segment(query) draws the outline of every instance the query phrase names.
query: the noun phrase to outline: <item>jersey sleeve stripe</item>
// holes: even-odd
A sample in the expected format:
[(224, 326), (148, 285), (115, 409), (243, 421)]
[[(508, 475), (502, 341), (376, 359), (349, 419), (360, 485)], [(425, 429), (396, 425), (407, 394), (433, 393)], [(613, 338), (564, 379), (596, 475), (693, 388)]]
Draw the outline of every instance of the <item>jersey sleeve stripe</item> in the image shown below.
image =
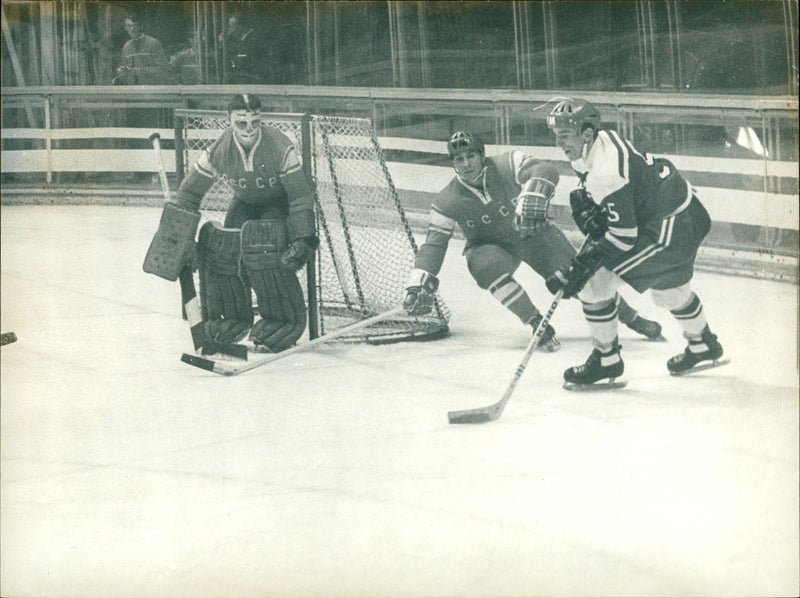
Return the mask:
[(283, 156), (280, 170), (280, 174), (284, 175), (299, 171), (303, 168), (298, 158), (293, 146), (289, 146), (285, 151)]
[(440, 227), (430, 223), (428, 227), (429, 232), (437, 233), (451, 237), (453, 233), (453, 230)]
[(635, 243), (626, 242), (614, 235), (607, 231), (603, 238), (612, 245), (623, 252), (631, 251), (635, 245)]
[(620, 177), (627, 181), (629, 180), (628, 171), (629, 157), (627, 148), (615, 131), (607, 131), (609, 138), (618, 150), (618, 170)]
[(660, 252), (671, 244), (675, 218), (676, 217), (672, 216), (662, 220), (662, 224), (658, 241), (648, 245), (613, 268), (613, 271), (621, 276), (639, 265), (647, 259)]
[(634, 239), (638, 237), (638, 226), (630, 227), (619, 227), (609, 226), (608, 231), (615, 236), (620, 237), (628, 237)]
[(456, 221), (440, 212), (433, 206), (430, 213), (429, 228), (433, 229), (448, 235), (452, 235), (456, 224)]
[(216, 178), (217, 172), (213, 166), (208, 152), (204, 151), (194, 165), (196, 171), (203, 176), (210, 178)]

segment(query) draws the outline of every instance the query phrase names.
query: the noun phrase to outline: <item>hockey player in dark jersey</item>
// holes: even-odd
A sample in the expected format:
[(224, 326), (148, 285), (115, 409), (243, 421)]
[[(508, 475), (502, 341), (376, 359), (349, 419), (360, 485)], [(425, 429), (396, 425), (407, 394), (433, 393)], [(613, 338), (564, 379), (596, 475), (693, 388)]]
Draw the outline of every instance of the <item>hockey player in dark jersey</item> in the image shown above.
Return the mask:
[[(410, 275), (404, 301), (405, 310), (411, 314), (427, 313), (431, 308), (433, 294), (438, 287), (438, 275), (456, 225), (460, 228), (466, 238), (464, 251), (469, 271), (480, 288), (487, 290), (525, 324), (536, 329), (543, 316), (513, 276), (522, 260), (545, 279), (569, 264), (576, 252), (563, 233), (549, 221), (548, 208), (559, 177), (554, 167), (517, 151), (513, 151), (490, 157), (485, 157), (485, 147), (479, 136), (466, 132), (457, 132), (449, 140), (447, 148), (456, 176), (434, 201), (431, 207), (427, 236), (416, 257), (415, 266)], [(649, 332), (655, 338), (660, 337), (660, 324), (642, 318), (623, 301), (620, 309), (626, 315), (627, 324), (641, 333)], [(538, 345), (551, 353), (561, 347), (549, 323)]]
[(589, 238), (580, 254), (546, 282), (551, 292), (564, 291), (564, 298), (579, 294), (593, 340), (594, 349), (586, 363), (564, 371), (565, 387), (584, 386), (607, 380), (603, 385), (613, 385), (624, 369), (617, 334), (617, 312), (614, 296), (619, 285), (625, 281), (640, 293), (649, 290), (655, 304), (668, 309), (678, 321), (688, 342), (684, 352), (669, 359), (667, 365), (669, 372), (676, 375), (721, 364), (722, 347), (708, 326), (699, 297), (692, 291), (691, 282), (697, 250), (710, 228), (710, 218), (691, 186), (670, 161), (641, 152), (614, 131), (601, 129), (599, 111), (587, 101), (576, 99), (559, 102), (548, 116), (548, 125), (555, 136), (555, 143), (563, 151), (580, 178), (580, 187), (571, 193), (570, 202), (576, 223)]
[[(212, 342), (229, 343), (240, 341), (249, 332), (258, 351), (277, 352), (292, 346), (303, 333), (306, 323), (305, 301), (296, 273), (312, 256), (317, 246), (312, 190), (292, 143), (281, 131), (260, 122), (260, 99), (248, 93), (233, 96), (228, 109), (231, 125), (195, 163), (164, 210), (160, 226), (146, 259), (145, 270), (172, 280), (192, 255), (201, 199), (217, 178), (225, 178), (235, 193), (223, 222), (206, 222), (200, 230), (196, 244), (202, 314), (207, 335)], [(254, 324), (250, 287), (255, 291), (260, 319)]]

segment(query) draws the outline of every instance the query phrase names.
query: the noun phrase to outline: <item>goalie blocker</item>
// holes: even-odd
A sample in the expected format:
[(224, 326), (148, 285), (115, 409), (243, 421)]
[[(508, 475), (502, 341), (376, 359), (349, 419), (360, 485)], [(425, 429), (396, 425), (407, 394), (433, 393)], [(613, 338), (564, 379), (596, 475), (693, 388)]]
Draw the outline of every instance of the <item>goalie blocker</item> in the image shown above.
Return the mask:
[(200, 213), (195, 210), (189, 210), (177, 207), (174, 203), (166, 203), (164, 207), (158, 228), (148, 249), (142, 269), (147, 273), (151, 273), (170, 281), (176, 281), (183, 266), (188, 262), (193, 261), (195, 249), (195, 237), (200, 219)]

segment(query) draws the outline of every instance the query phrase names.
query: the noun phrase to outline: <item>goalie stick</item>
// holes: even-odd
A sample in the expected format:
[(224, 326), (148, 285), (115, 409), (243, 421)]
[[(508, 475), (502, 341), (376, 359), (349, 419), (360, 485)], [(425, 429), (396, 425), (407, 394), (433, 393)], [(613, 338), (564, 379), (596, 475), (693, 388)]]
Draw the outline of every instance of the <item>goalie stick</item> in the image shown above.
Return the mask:
[(448, 420), (450, 424), (469, 424), (484, 423), (498, 419), (501, 415), (539, 342), (545, 330), (563, 295), (563, 290), (559, 290), (556, 294), (550, 308), (540, 322), (516, 370), (512, 380), (501, 399), (492, 405), (470, 409), (448, 412)]
[(184, 353), (181, 357), (181, 361), (198, 368), (210, 371), (214, 373), (226, 376), (232, 376), (261, 367), (297, 352), (306, 350), (357, 330), (388, 319), (404, 311), (401, 305), (390, 310), (341, 328), (302, 344), (291, 347), (281, 352), (270, 355), (264, 359), (242, 363), (222, 362)]
[[(233, 343), (212, 343), (205, 333), (200, 307), (197, 297), (191, 264), (185, 264), (179, 274), (179, 280), (184, 318), (188, 321), (195, 351), (199, 350), (206, 354), (218, 352), (242, 359), (247, 359), (247, 346)], [(171, 195), (161, 151), (160, 134), (156, 132), (149, 137), (156, 155), (159, 177), (165, 201), (170, 203)]]

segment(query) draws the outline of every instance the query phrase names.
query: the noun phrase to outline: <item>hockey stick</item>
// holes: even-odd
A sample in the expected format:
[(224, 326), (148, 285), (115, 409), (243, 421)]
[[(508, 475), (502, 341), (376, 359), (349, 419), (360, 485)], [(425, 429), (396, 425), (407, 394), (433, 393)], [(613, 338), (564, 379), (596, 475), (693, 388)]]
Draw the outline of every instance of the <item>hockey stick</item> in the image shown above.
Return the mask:
[(225, 376), (232, 376), (261, 367), (297, 352), (303, 351), (355, 331), (390, 318), (404, 311), (401, 305), (390, 310), (341, 328), (302, 344), (296, 345), (281, 352), (270, 355), (264, 359), (245, 363), (238, 363), (220, 362), (184, 353), (181, 358), (184, 363)]
[(469, 424), (484, 423), (498, 419), (502, 413), (539, 342), (551, 318), (563, 295), (563, 290), (559, 290), (556, 294), (550, 308), (540, 322), (532, 338), (527, 347), (524, 355), (516, 370), (512, 380), (501, 399), (492, 405), (464, 410), (448, 412), (448, 420), (450, 424)]
[[(192, 268), (191, 264), (185, 264), (179, 274), (183, 311), (189, 325), (195, 351), (200, 350), (204, 352), (219, 352), (242, 359), (247, 359), (247, 346), (231, 343), (212, 343), (205, 333), (200, 307), (194, 283)], [(159, 133), (155, 132), (149, 137), (157, 158), (158, 172), (163, 193), (166, 203), (171, 201), (170, 189), (162, 156)]]

